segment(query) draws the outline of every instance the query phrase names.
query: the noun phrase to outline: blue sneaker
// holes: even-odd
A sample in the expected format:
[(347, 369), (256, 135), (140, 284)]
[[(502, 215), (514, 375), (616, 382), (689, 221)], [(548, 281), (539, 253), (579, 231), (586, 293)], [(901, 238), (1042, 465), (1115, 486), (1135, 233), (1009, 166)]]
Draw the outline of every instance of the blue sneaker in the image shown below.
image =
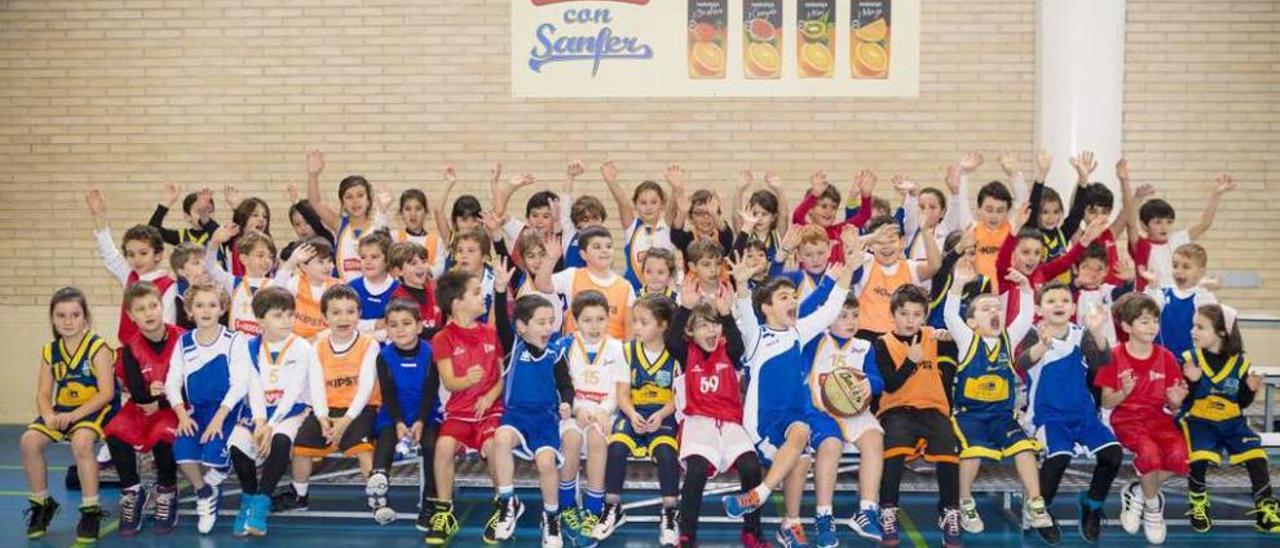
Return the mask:
[(836, 532), (835, 521), (833, 515), (828, 514), (815, 516), (815, 539), (814, 546), (818, 548), (834, 548), (840, 545)]
[(268, 495), (262, 494), (256, 494), (251, 497), (250, 505), (252, 509), (245, 525), (245, 528), (248, 533), (255, 536), (265, 536), (267, 533), (267, 524), (270, 511), (271, 499)]
[(727, 495), (721, 498), (728, 517), (737, 519), (761, 507), (763, 502), (754, 490), (735, 495)]
[(880, 514), (877, 509), (872, 509), (868, 510), (861, 510), (855, 513), (849, 520), (849, 525), (859, 537), (879, 543), (883, 538), (883, 532), (881, 528)]
[(798, 520), (790, 526), (783, 526), (779, 529), (775, 540), (785, 548), (808, 548), (809, 544), (804, 530), (804, 526)]
[(232, 532), (234, 536), (243, 537), (248, 534), (246, 527), (251, 511), (251, 503), (252, 495), (242, 495), (240, 498), (240, 505), (239, 510), (233, 524)]

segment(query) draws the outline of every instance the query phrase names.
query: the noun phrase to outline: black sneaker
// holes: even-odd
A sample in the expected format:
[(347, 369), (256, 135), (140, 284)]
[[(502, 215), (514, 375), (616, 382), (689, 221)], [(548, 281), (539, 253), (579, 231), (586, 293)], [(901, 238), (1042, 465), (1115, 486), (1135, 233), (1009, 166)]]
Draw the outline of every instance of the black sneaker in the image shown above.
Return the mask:
[(76, 542), (83, 544), (96, 543), (99, 536), (101, 522), (105, 515), (100, 505), (85, 506), (80, 508), (81, 516), (76, 532)]
[(430, 531), (430, 525), (431, 519), (441, 502), (430, 498), (426, 498), (421, 501), (419, 513), (415, 521), (415, 528), (421, 532), (425, 533)]
[(27, 537), (30, 539), (37, 539), (42, 537), (46, 534), (49, 524), (59, 509), (60, 505), (51, 497), (47, 497), (43, 503), (38, 502), (29, 499), (30, 507), (24, 511), (27, 522)]
[(305, 495), (299, 496), (293, 487), (289, 486), (287, 490), (276, 494), (272, 497), (271, 508), (271, 513), (278, 513), (296, 511), (305, 511), (309, 510), (309, 496)]
[(1058, 545), (1061, 541), (1061, 529), (1055, 517), (1046, 509), (1051, 521), (1051, 526), (1035, 529), (1044, 542), (1049, 545)]
[(460, 525), (452, 510), (452, 506), (450, 505), (440, 508), (436, 508), (430, 520), (429, 529), (425, 538), (426, 545), (443, 545), (448, 543), (451, 537), (459, 531)]
[(604, 540), (610, 537), (616, 529), (618, 527), (626, 523), (627, 515), (623, 512), (621, 503), (612, 503), (606, 502), (601, 515), (593, 528), (588, 534), (599, 540)]
[[(487, 522), (481, 539), (486, 543), (492, 544), (511, 539), (514, 533), (518, 520), (524, 512), (524, 505), (512, 494), (504, 500), (500, 498), (494, 500), (495, 510)], [(556, 538), (559, 538), (559, 520), (557, 519), (555, 525), (557, 532)]]
[(1212, 525), (1208, 510), (1210, 505), (1207, 493), (1188, 493), (1188, 500), (1189, 508), (1186, 514), (1193, 530), (1198, 533), (1205, 533), (1209, 531)]
[(1103, 508), (1094, 509), (1091, 505), (1086, 502), (1086, 493), (1081, 493), (1078, 499), (1078, 506), (1080, 518), (1079, 523), (1079, 532), (1083, 540), (1089, 543), (1096, 543), (1099, 538), (1103, 522), (1106, 518)]

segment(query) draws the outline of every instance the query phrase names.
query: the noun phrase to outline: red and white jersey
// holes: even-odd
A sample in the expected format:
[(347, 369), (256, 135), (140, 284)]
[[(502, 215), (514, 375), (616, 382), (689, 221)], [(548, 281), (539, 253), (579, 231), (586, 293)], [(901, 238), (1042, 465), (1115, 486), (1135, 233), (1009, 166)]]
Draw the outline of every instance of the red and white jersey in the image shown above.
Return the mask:
[(677, 408), (686, 416), (701, 416), (741, 424), (743, 420), (743, 403), (738, 372), (728, 354), (726, 342), (722, 339), (713, 351), (707, 352), (696, 344), (690, 343), (684, 361), (683, 373), (675, 384), (677, 388)]

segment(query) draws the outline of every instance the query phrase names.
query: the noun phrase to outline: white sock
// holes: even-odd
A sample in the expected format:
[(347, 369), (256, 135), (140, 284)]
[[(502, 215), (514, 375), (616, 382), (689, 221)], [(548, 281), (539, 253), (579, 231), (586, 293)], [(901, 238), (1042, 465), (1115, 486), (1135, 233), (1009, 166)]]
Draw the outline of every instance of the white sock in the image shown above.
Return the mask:
[(1160, 509), (1159, 497), (1150, 497), (1145, 499), (1145, 508), (1148, 510), (1156, 511)]
[(299, 497), (303, 497), (307, 496), (308, 491), (309, 483), (304, 483), (292, 482), (292, 486)]
[(877, 510), (879, 506), (876, 501), (862, 500), (860, 502), (860, 509), (865, 511), (872, 510)]
[(210, 469), (205, 472), (203, 479), (204, 483), (217, 488), (227, 477), (227, 470)]
[(773, 492), (766, 485), (762, 484), (752, 490), (758, 495), (760, 501), (764, 501), (768, 499)]
[(832, 506), (829, 505), (825, 506), (816, 506), (815, 510), (816, 516), (828, 516), (832, 515), (833, 511)]

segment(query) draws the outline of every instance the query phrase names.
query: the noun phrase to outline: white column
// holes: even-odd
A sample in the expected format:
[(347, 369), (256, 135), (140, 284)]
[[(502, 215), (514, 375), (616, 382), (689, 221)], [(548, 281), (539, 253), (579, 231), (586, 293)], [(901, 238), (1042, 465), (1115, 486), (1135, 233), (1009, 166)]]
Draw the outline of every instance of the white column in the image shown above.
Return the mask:
[[(1036, 147), (1052, 153), (1054, 160), (1047, 182), (1068, 200), (1076, 177), (1068, 162), (1068, 157), (1086, 149), (1094, 151), (1099, 165), (1090, 179), (1106, 183), (1114, 191), (1118, 190), (1113, 167), (1122, 152), (1122, 122), (1125, 46), (1126, 0), (1038, 0), (1036, 19)], [(1115, 211), (1119, 211), (1120, 200), (1117, 194)]]

